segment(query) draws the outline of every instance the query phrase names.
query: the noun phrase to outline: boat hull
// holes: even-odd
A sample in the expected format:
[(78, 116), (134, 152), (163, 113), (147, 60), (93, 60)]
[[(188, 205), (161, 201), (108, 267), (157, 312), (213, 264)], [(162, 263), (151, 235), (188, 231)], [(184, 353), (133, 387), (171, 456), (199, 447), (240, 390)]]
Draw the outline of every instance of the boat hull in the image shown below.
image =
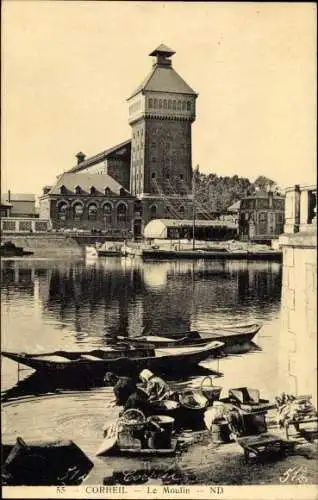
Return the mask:
[(282, 261), (282, 252), (278, 251), (259, 252), (255, 251), (255, 252), (244, 251), (240, 252), (220, 251), (207, 251), (185, 250), (162, 250), (143, 250), (142, 257), (145, 260), (163, 260), (184, 259), (197, 260), (201, 259), (210, 260), (249, 260)]
[[(147, 368), (159, 373), (180, 372), (186, 370), (204, 360), (219, 353), (223, 345), (222, 341), (213, 343), (200, 347), (193, 346), (180, 348), (168, 349), (164, 352), (159, 349), (155, 350), (153, 355), (149, 356), (141, 356), (137, 348), (135, 356), (123, 351), (121, 355), (119, 350), (117, 356), (116, 354), (110, 359), (101, 359), (89, 353), (77, 353), (78, 358), (74, 357), (74, 353), (67, 353), (59, 351), (54, 353), (38, 354), (24, 354), (2, 351), (3, 356), (41, 372), (68, 375), (74, 374), (78, 375), (81, 374), (96, 379), (104, 376), (107, 371), (113, 371), (117, 373), (128, 373), (132, 374), (140, 372), (142, 369)], [(82, 358), (86, 356), (91, 359)]]
[[(219, 341), (224, 343), (224, 349), (239, 345), (242, 345), (251, 341), (263, 326), (260, 324), (250, 325), (250, 328), (245, 331), (236, 331), (235, 327), (230, 331), (226, 329), (222, 329), (207, 338), (203, 338), (198, 335), (188, 336), (185, 332), (181, 337), (177, 336), (175, 338), (167, 340), (163, 339), (145, 341), (142, 337), (138, 338), (127, 338), (125, 340), (133, 345), (140, 346), (152, 345), (155, 347), (161, 346), (162, 347), (171, 347), (185, 345), (199, 346), (215, 341)], [(120, 340), (124, 340), (122, 336)], [(188, 334), (192, 334), (189, 331)], [(193, 334), (198, 332), (192, 332)]]

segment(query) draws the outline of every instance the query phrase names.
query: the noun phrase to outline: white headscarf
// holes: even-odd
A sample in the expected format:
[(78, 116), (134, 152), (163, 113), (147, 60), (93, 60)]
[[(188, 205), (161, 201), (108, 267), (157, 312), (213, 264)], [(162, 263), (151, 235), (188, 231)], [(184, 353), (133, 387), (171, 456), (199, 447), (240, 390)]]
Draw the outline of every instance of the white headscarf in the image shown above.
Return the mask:
[(150, 370), (146, 369), (145, 369), (143, 370), (142, 370), (139, 376), (139, 377), (142, 382), (146, 382), (154, 375)]

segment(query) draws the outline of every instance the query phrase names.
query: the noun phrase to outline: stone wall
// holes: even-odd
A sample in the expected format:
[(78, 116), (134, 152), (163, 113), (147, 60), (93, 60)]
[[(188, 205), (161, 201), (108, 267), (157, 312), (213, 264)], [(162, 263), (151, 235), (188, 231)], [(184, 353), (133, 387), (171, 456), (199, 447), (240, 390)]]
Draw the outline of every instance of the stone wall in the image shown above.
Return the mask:
[(317, 239), (317, 235), (313, 227), (311, 231), (285, 235), (279, 240), (283, 251), (282, 315), (282, 322), (280, 336), (280, 383), (282, 391), (295, 394), (312, 394), (314, 403), (317, 407)]

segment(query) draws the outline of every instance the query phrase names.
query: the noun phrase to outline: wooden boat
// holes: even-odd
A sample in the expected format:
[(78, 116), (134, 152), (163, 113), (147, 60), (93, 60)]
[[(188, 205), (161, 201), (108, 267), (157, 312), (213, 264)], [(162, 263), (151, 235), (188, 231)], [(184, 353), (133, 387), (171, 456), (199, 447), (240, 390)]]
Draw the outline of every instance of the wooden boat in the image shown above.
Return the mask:
[(223, 327), (216, 330), (207, 338), (201, 337), (198, 331), (192, 331), (165, 336), (155, 336), (149, 335), (134, 337), (126, 337), (118, 336), (117, 339), (137, 346), (146, 345), (152, 345), (156, 347), (169, 347), (185, 345), (202, 345), (214, 341), (219, 341), (223, 342), (225, 348), (245, 343), (251, 341), (261, 328), (263, 324), (257, 323), (252, 324)]
[(88, 258), (92, 258), (108, 256), (120, 256), (122, 255), (121, 250), (121, 245), (115, 245), (114, 243), (110, 242), (106, 242), (102, 244), (90, 245), (86, 246), (85, 251), (87, 259)]
[(21, 247), (16, 246), (13, 242), (9, 241), (5, 241), (0, 247), (0, 256), (3, 257), (11, 257), (22, 256), (33, 255), (34, 252), (30, 251), (26, 251)]
[(148, 368), (158, 372), (168, 372), (179, 371), (194, 365), (218, 353), (223, 346), (223, 342), (214, 341), (200, 346), (185, 346), (166, 348), (152, 348), (154, 347), (141, 348), (127, 347), (122, 350), (110, 347), (103, 349), (97, 349), (89, 351), (56, 351), (47, 353), (35, 354), (19, 353), (3, 351), (0, 353), (5, 357), (32, 368), (43, 372), (85, 374), (96, 376), (104, 376), (106, 371), (130, 371), (130, 373), (136, 370), (140, 371), (141, 369)]

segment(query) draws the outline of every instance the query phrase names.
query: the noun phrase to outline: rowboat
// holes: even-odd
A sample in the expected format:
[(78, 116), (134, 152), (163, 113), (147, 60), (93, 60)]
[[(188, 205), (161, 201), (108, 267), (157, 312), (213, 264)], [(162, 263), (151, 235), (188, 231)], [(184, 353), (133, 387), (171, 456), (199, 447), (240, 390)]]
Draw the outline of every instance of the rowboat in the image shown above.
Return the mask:
[(95, 377), (104, 376), (106, 371), (127, 371), (131, 372), (147, 368), (154, 370), (156, 372), (168, 372), (179, 371), (190, 366), (195, 365), (204, 360), (215, 355), (221, 350), (223, 343), (219, 341), (213, 341), (200, 346), (185, 346), (166, 348), (157, 348), (149, 347), (137, 348), (125, 346), (121, 349), (110, 347), (88, 351), (56, 351), (47, 353), (35, 354), (19, 353), (4, 351), (0, 352), (3, 356), (17, 362), (36, 370), (48, 373), (87, 374)]
[(263, 324), (257, 323), (252, 324), (223, 327), (212, 332), (212, 335), (206, 338), (202, 337), (198, 331), (191, 331), (178, 334), (174, 334), (166, 336), (160, 336), (148, 335), (133, 337), (128, 337), (118, 336), (116, 339), (127, 342), (132, 345), (138, 346), (147, 345), (151, 345), (155, 347), (171, 347), (185, 345), (199, 346), (214, 341), (219, 341), (224, 343), (224, 348), (231, 347), (235, 345), (239, 345), (251, 341), (261, 328)]

